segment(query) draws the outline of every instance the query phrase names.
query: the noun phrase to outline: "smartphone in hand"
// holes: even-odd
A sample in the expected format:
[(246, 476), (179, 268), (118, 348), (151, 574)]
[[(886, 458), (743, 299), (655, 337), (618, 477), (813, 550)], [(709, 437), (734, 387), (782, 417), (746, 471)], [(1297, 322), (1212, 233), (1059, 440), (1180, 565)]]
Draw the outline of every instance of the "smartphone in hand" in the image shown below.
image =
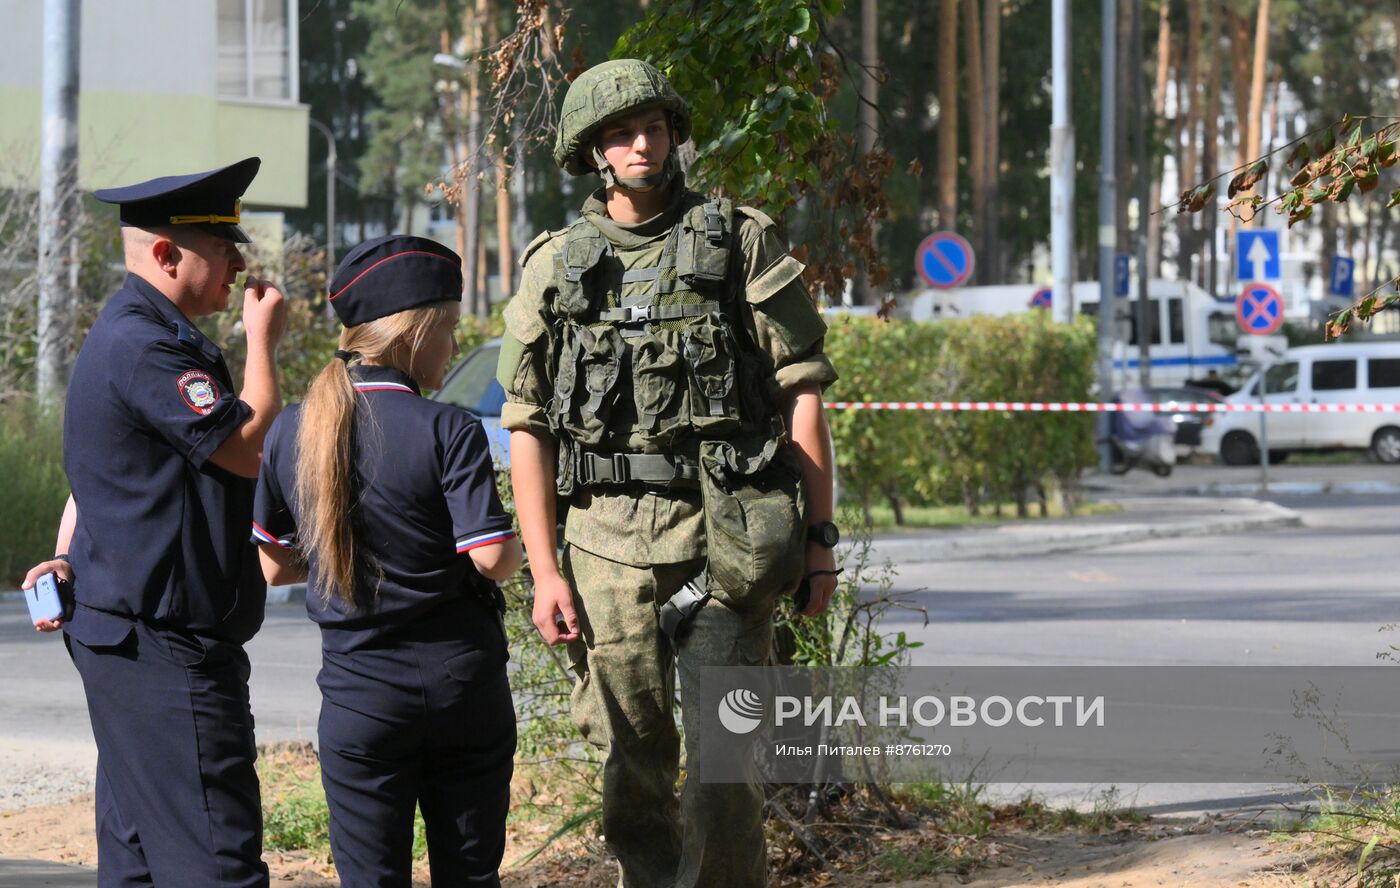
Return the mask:
[(59, 593), (59, 581), (53, 571), (40, 576), (32, 587), (24, 592), (32, 622), (59, 620), (64, 617), (64, 605)]

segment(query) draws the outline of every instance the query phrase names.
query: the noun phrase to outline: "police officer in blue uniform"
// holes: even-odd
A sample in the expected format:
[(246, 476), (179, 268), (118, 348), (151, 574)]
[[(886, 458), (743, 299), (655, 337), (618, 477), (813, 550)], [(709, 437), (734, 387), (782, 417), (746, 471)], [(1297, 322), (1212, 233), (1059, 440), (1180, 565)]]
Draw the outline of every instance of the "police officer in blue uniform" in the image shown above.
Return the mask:
[(283, 297), (270, 283), (249, 279), (242, 303), (249, 351), (242, 392), (238, 392), (218, 347), (201, 333), (192, 319), (225, 309), (235, 277), (246, 267), (236, 244), (250, 240), (239, 224), (239, 200), (259, 169), (257, 157), (221, 169), (95, 192), (99, 200), (119, 204), (128, 276), (96, 320), (76, 360), (65, 408), (64, 463), (71, 490), (54, 559), (31, 569), (25, 585), (51, 569), (74, 583), (75, 605), (70, 618), (36, 626), (43, 630), (60, 629), (82, 679), (99, 756), (95, 790), (100, 886), (267, 886), (268, 872), (261, 859), (261, 815), (248, 687), (249, 663), (242, 646), (262, 623), (266, 589), (247, 533), (262, 442), (281, 405), (274, 354), (286, 322)]
[(453, 355), (462, 287), (459, 256), (424, 238), (394, 235), (365, 242), (345, 256), (330, 285), (330, 303), (345, 326), (336, 355), (311, 385), (304, 403), (287, 408), (270, 430), (257, 489), (253, 530), (269, 582), (290, 582), (309, 577), (306, 608), (321, 629), (324, 665), (317, 679), (323, 696), (318, 735), (334, 862), (344, 886), (403, 886), (411, 884), (414, 807), (422, 807), (434, 886), (498, 886), (516, 738), (514, 710), (505, 670), (507, 651), (500, 592), (493, 581), (508, 578), (520, 565), (521, 549), (497, 495), (487, 438), (479, 421), (465, 410), (421, 398), (421, 390), (440, 387)]

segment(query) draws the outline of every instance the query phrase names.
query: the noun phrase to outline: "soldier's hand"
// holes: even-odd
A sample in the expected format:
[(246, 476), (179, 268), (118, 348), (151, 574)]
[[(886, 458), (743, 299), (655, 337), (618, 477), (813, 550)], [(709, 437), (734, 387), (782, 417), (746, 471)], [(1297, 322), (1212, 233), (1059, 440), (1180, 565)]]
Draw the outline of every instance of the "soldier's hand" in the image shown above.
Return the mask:
[[(72, 583), (72, 567), (65, 559), (53, 559), (41, 563), (31, 568), (27, 573), (21, 585), (23, 590), (30, 590), (42, 575), (52, 572), (68, 583)], [(37, 632), (52, 632), (60, 629), (64, 621), (60, 618), (56, 620), (40, 620), (33, 623)]]
[(810, 594), (807, 606), (796, 614), (799, 616), (815, 616), (826, 610), (835, 591), (837, 584), (833, 550), (810, 541), (807, 545), (805, 575), (808, 579)]
[(556, 575), (548, 577), (536, 576), (532, 621), (547, 644), (557, 645), (576, 640), (580, 635), (578, 619), (574, 608), (572, 591), (562, 577)]
[(274, 349), (282, 338), (286, 328), (287, 305), (282, 294), (272, 282), (248, 276), (245, 283), (243, 318), (246, 334), (250, 345), (257, 344), (270, 351)]

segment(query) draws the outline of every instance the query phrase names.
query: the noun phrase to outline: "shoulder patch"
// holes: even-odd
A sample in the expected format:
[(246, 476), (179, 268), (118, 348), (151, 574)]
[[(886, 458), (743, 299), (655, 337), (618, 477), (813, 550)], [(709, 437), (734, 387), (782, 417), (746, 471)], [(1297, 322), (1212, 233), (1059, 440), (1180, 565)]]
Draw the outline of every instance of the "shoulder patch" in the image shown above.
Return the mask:
[(542, 232), (531, 241), (526, 247), (521, 256), (519, 263), (522, 268), (525, 266), (530, 258), (539, 248), (552, 239), (565, 233), (569, 229), (562, 229), (558, 230), (546, 230)]
[(772, 218), (760, 210), (746, 206), (737, 206), (738, 212), (756, 221), (764, 228), (772, 228), (777, 226)]
[(182, 374), (177, 381), (177, 386), (186, 405), (196, 413), (203, 415), (210, 413), (219, 396), (217, 385), (209, 374), (201, 370), (190, 370)]

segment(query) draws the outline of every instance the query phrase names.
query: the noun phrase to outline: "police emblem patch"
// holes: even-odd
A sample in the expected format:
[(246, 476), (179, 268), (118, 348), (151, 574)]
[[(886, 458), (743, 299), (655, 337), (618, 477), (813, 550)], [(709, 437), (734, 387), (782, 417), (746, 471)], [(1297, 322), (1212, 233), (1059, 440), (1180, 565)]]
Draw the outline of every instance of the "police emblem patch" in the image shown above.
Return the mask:
[(217, 386), (209, 374), (203, 371), (192, 370), (186, 372), (179, 377), (177, 384), (185, 403), (193, 410), (202, 415), (208, 415), (219, 396)]

